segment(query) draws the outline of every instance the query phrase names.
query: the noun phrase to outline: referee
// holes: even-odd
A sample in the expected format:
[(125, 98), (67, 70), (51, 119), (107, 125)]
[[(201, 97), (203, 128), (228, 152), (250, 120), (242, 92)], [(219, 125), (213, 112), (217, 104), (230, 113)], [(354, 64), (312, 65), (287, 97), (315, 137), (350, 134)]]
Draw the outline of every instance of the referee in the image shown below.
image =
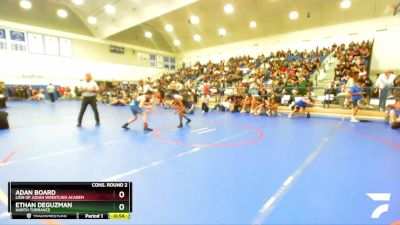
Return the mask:
[(55, 101), (55, 86), (50, 83), (47, 87), (47, 91), (50, 99), (53, 104)]
[(80, 112), (79, 114), (77, 127), (81, 127), (82, 119), (88, 105), (90, 105), (94, 113), (96, 122), (96, 126), (100, 126), (99, 112), (98, 114), (96, 95), (99, 89), (97, 83), (92, 79), (92, 75), (88, 72), (85, 76), (85, 81), (82, 82), (79, 88), (79, 92), (81, 92), (82, 98), (82, 102)]

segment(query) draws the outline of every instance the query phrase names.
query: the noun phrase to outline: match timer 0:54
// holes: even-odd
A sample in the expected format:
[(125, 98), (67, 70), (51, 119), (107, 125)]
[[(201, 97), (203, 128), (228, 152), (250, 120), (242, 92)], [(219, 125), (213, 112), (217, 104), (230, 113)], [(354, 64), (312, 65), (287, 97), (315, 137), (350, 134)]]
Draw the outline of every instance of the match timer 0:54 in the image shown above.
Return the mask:
[(130, 214), (128, 213), (109, 213), (109, 219), (114, 220), (128, 220), (130, 218)]
[(112, 219), (117, 220), (130, 219), (130, 214), (132, 211), (132, 182), (9, 182), (8, 190), (9, 198), (8, 210), (12, 219)]

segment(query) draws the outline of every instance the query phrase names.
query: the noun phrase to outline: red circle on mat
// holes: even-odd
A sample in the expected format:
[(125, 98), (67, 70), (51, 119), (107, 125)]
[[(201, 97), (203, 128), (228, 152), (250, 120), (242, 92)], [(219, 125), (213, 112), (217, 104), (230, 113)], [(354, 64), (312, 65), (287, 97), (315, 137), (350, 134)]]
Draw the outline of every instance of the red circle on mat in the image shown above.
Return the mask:
[(238, 142), (224, 143), (219, 143), (199, 144), (195, 144), (187, 143), (170, 139), (161, 135), (160, 132), (167, 129), (169, 129), (172, 127), (167, 127), (156, 129), (152, 132), (153, 136), (158, 140), (165, 143), (175, 145), (185, 146), (196, 147), (202, 147), (200, 148), (209, 147), (233, 147), (253, 144), (260, 141), (264, 138), (265, 134), (260, 128), (244, 125), (239, 125), (237, 126), (248, 130), (254, 131), (258, 134), (257, 135), (256, 137), (248, 140)]

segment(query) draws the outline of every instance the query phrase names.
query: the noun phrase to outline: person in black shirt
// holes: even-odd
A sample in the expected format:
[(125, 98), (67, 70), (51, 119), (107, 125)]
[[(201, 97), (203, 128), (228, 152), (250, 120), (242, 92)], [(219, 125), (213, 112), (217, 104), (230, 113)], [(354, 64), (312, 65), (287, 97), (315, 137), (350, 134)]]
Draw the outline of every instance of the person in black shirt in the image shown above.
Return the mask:
[(400, 100), (400, 75), (398, 76), (394, 79), (393, 85), (394, 87), (392, 93), (395, 99)]
[(370, 105), (371, 94), (372, 88), (371, 88), (373, 84), (372, 83), (372, 82), (367, 74), (366, 74), (361, 77), (361, 85), (364, 99), (363, 97), (363, 100), (364, 104), (368, 106)]

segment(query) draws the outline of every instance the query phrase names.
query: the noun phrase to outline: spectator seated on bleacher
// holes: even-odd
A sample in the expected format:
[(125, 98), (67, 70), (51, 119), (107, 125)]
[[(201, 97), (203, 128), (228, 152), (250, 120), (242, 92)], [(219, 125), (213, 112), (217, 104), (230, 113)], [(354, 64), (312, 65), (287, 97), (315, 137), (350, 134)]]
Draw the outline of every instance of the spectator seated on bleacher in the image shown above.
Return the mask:
[(31, 97), (28, 98), (28, 100), (39, 101), (44, 101), (45, 99), (44, 90), (42, 89), (38, 90), (34, 89), (33, 88)]
[(370, 49), (371, 47), (369, 42), (363, 41), (361, 44), (352, 42), (347, 47), (343, 44), (338, 47), (334, 55), (339, 61), (335, 70), (335, 78), (340, 77), (338, 78), (342, 78), (347, 75), (345, 74), (352, 73), (358, 72), (360, 76), (368, 75), (367, 70), (369, 65), (370, 53)]
[(112, 102), (109, 104), (112, 106), (124, 106), (128, 104), (129, 100), (125, 99), (127, 98), (125, 97), (121, 94), (116, 97), (112, 98)]

